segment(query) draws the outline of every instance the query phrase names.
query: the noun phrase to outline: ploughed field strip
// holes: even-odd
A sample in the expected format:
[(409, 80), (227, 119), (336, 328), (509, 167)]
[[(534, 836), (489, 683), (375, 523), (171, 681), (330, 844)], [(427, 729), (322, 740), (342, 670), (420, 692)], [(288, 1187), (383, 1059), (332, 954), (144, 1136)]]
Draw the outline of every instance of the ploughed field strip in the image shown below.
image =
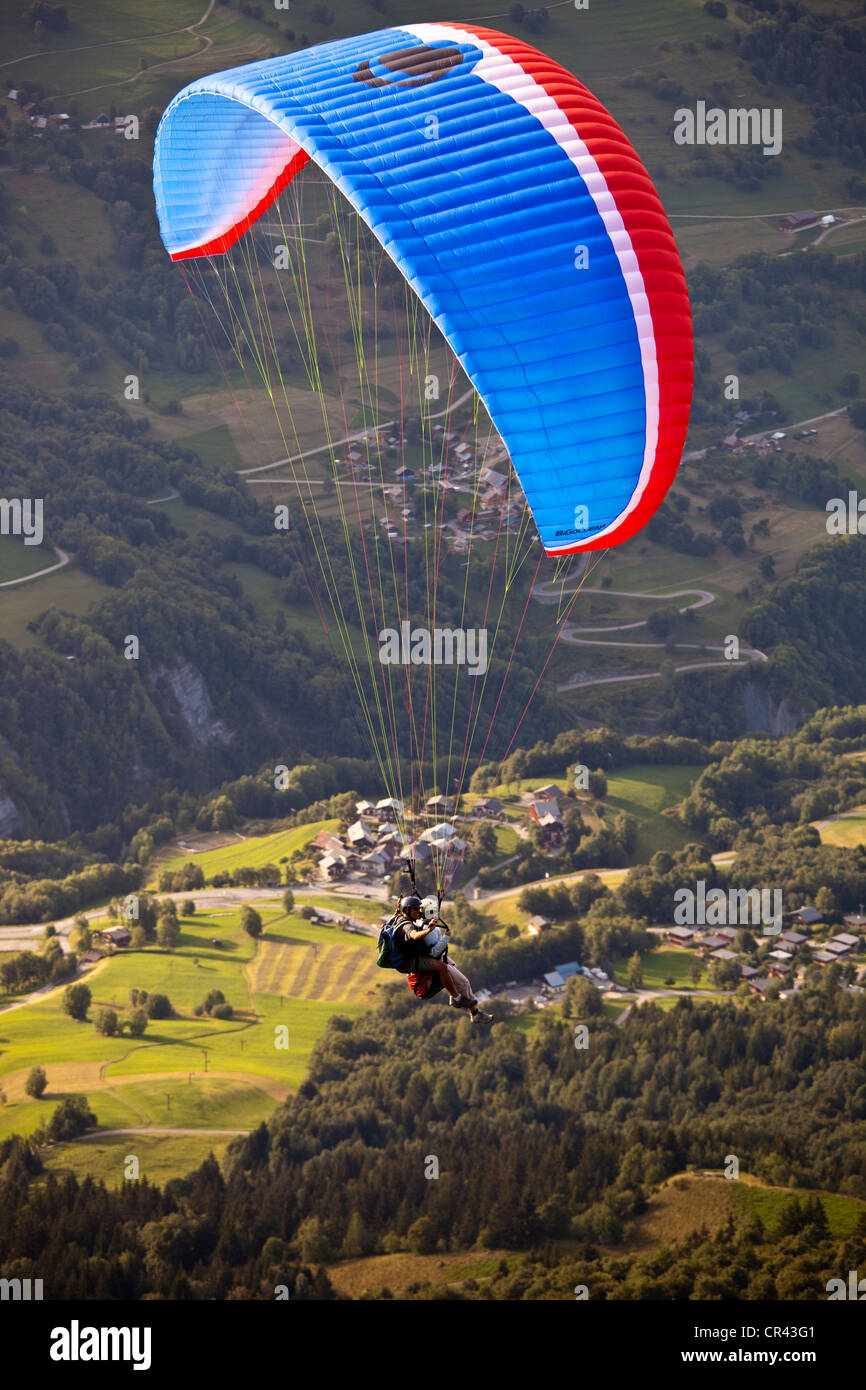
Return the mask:
[(376, 955), (371, 946), (346, 945), (339, 943), (315, 946), (305, 942), (271, 942), (264, 940), (249, 972), (251, 987), (254, 993), (289, 996), (298, 999), (341, 1001), (357, 996), (359, 992), (378, 982)]

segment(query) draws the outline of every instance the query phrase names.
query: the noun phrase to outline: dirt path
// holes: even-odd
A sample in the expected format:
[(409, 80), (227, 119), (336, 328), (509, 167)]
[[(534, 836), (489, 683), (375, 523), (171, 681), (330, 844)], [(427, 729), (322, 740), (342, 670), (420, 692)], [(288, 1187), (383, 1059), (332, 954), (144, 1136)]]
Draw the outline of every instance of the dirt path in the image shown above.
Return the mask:
[[(128, 85), (146, 74), (168, 70), (177, 63), (188, 62), (191, 57), (202, 56), (213, 44), (213, 40), (205, 35), (196, 34), (195, 31), (209, 19), (217, 0), (209, 0), (209, 4), (201, 18), (187, 26), (172, 30), (137, 36), (133, 39), (112, 41), (86, 46), (80, 49), (62, 50), (63, 54), (97, 48), (118, 46), (131, 43), (140, 43), (151, 37), (165, 37), (174, 34), (188, 33), (197, 40), (201, 40), (203, 46), (194, 54), (189, 54), (176, 58), (155, 63), (144, 69), (137, 71), (129, 77), (86, 89), (80, 89), (48, 98), (53, 101), (61, 101), (71, 97), (105, 90), (121, 85)], [(46, 50), (39, 54), (25, 55), (32, 58), (44, 56), (55, 56), (58, 51)], [(24, 59), (10, 60), (17, 63)]]
[(143, 1126), (142, 1127), (111, 1129), (93, 1131), (63, 1142), (83, 1142), (103, 1139), (108, 1137), (124, 1135), (137, 1136), (144, 1134), (167, 1136), (223, 1136), (230, 1137), (247, 1136), (252, 1132), (247, 1129), (187, 1128), (169, 1128), (161, 1127)]
[(58, 556), (58, 563), (44, 568), (31, 574), (0, 583), (0, 588), (18, 586), (58, 570), (69, 564), (69, 555), (57, 547), (52, 547), (56, 556)]

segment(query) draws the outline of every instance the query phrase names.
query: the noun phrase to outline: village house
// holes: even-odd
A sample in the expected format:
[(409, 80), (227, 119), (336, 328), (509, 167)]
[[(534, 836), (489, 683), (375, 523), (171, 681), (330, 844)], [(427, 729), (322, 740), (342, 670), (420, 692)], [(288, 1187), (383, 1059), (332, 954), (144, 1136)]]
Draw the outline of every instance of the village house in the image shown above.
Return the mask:
[(435, 844), (441, 844), (449, 841), (458, 834), (456, 829), (450, 822), (442, 821), (429, 828), (422, 832), (420, 839)]
[(727, 939), (718, 934), (710, 934), (697, 940), (696, 945), (701, 954), (705, 955), (723, 948), (727, 947)]
[(471, 812), (472, 816), (478, 819), (486, 818), (493, 819), (502, 819), (504, 812), (501, 803), (492, 798), (483, 798), (477, 802)]
[(567, 963), (555, 965), (554, 970), (560, 977), (566, 981), (573, 976), (581, 973), (581, 967), (577, 961), (572, 961)]
[(370, 830), (359, 820), (348, 827), (346, 837), (350, 845), (355, 849), (361, 851), (374, 845), (375, 839)]
[(826, 943), (824, 949), (838, 958), (849, 955), (850, 948), (847, 943), (841, 941), (837, 938), (834, 938)]
[(767, 967), (769, 975), (773, 977), (782, 978), (791, 972), (791, 966), (788, 962), (777, 959), (773, 959), (768, 961)]
[(393, 798), (384, 798), (376, 803), (375, 809), (381, 821), (386, 822), (396, 822), (399, 817), (402, 817), (404, 809), (401, 802)]
[(809, 905), (805, 905), (791, 914), (791, 922), (796, 925), (801, 926), (815, 926), (823, 921), (823, 915), (813, 906)]
[(762, 1000), (766, 999), (766, 994), (768, 990), (775, 982), (772, 978), (766, 977), (752, 979), (748, 982), (750, 990)]
[(366, 800), (362, 800), (355, 804), (356, 813), (361, 818), (376, 818), (377, 814), (375, 806), (370, 802)]
[(359, 863), (364, 872), (370, 876), (380, 878), (385, 876), (390, 866), (388, 857), (380, 850), (375, 849), (368, 854), (362, 856)]
[(530, 804), (529, 811), (530, 818), (542, 831), (545, 844), (550, 845), (556, 845), (561, 839), (564, 827), (557, 800), (535, 800)]
[(539, 935), (543, 932), (551, 929), (551, 922), (545, 917), (541, 915), (535, 915), (529, 919), (528, 929), (529, 935)]
[(400, 857), (408, 862), (425, 865), (431, 861), (432, 855), (429, 843), (421, 839), (406, 844), (400, 852)]
[(428, 816), (437, 815), (451, 815), (454, 811), (454, 803), (452, 799), (440, 794), (429, 797), (425, 804), (425, 809)]
[(131, 932), (126, 928), (121, 926), (105, 929), (95, 929), (92, 934), (94, 938), (98, 937), (104, 941), (118, 947), (123, 947), (129, 945), (131, 941)]
[(343, 851), (345, 847), (339, 837), (328, 831), (324, 830), (319, 832), (312, 842), (313, 848), (326, 852), (335, 853), (339, 853)]
[(668, 943), (675, 946), (684, 947), (694, 947), (696, 934), (693, 928), (682, 926), (677, 926), (668, 930), (666, 936)]
[(853, 931), (861, 932), (866, 931), (866, 916), (859, 914), (848, 914), (843, 917), (844, 925)]
[(812, 959), (813, 963), (823, 967), (836, 962), (837, 956), (833, 953), (823, 948), (814, 952)]
[(543, 976), (544, 984), (542, 988), (546, 992), (556, 996), (564, 990), (566, 981), (558, 971), (547, 972)]
[(329, 853), (319, 861), (319, 872), (328, 880), (340, 879), (346, 876), (347, 869), (347, 857), (341, 853)]
[(735, 961), (737, 958), (735, 953), (726, 948), (722, 947), (709, 953), (709, 959), (715, 960), (721, 962)]
[(795, 950), (807, 942), (808, 938), (803, 934), (789, 930), (781, 933), (779, 940)]

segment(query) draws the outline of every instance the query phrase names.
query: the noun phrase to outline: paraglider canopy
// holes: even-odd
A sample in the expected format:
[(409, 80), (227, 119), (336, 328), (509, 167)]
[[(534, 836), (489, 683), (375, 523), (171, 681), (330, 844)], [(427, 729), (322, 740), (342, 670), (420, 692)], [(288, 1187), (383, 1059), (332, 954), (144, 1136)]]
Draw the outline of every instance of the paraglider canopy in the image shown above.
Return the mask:
[(556, 556), (619, 544), (642, 528), (658, 508), (678, 467), (687, 428), (692, 378), (691, 320), (684, 276), (671, 230), (649, 176), (627, 138), (605, 108), (568, 72), (529, 46), (494, 31), (455, 24), (415, 24), (334, 42), (200, 79), (181, 91), (164, 113), (155, 144), (154, 184), (162, 238), (175, 260), (227, 253), (310, 159), (320, 166), (368, 224), (446, 337), (480, 396), (506, 445), (547, 553)]

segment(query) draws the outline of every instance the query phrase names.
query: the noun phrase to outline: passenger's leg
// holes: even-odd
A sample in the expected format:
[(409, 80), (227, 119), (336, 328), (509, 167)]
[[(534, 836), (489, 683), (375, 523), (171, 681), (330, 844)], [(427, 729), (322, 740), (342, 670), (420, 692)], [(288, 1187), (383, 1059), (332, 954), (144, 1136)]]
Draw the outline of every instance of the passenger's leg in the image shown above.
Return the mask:
[(454, 983), (447, 963), (428, 956), (421, 956), (418, 961), (418, 969), (423, 972), (433, 972), (437, 974), (442, 984), (452, 997), (457, 997), (460, 992), (459, 987)]

